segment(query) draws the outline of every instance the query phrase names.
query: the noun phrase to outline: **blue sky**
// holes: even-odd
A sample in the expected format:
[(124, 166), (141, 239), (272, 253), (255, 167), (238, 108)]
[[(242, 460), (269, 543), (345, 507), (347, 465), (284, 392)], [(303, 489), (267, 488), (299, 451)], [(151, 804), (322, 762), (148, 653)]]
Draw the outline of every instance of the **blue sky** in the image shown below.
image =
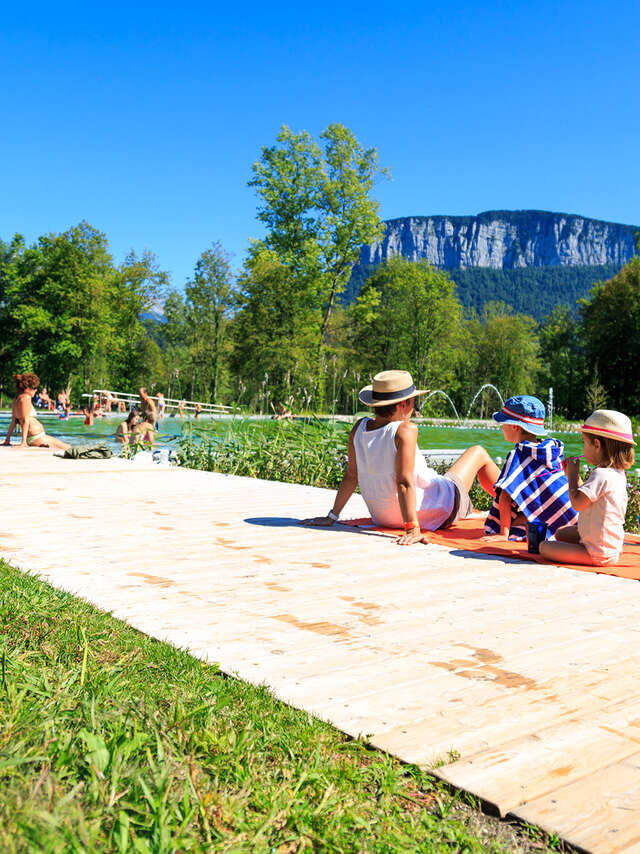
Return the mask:
[(308, 6), (298, 3), (142, 3), (33, 3), (4, 10), (0, 35), (3, 129), (0, 135), (0, 238), (9, 239), (16, 230), (32, 242), (42, 233), (62, 231), (84, 219), (106, 233), (117, 262), (131, 249), (153, 251), (177, 288), (183, 286), (201, 252), (218, 239), (240, 265), (250, 237), (260, 237), (254, 191), (246, 185), (262, 146), (272, 144), (282, 124), (317, 135), (333, 120), (348, 125), (365, 146), (375, 146), (393, 178), (375, 187), (383, 218), (424, 214), (473, 214), (484, 210), (534, 208), (569, 212), (640, 225), (640, 111), (637, 104), (640, 63), (640, 5), (636, 2), (486, 2), (326, 3)]

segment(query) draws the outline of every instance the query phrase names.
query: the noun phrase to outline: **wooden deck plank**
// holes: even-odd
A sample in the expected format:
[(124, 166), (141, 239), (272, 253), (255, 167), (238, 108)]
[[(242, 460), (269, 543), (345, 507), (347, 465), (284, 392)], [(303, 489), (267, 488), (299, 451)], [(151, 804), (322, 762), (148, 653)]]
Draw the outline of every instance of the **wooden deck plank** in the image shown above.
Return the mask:
[(511, 812), (519, 819), (539, 826), (549, 832), (556, 834), (574, 846), (602, 854), (615, 854), (632, 851), (640, 845), (640, 751), (568, 786), (558, 788), (548, 795), (526, 803)]
[(538, 799), (557, 789), (559, 784), (566, 786), (591, 775), (596, 775), (600, 769), (629, 758), (640, 749), (640, 696), (626, 697), (595, 711), (584, 708), (561, 723), (530, 733), (524, 737), (472, 755), (437, 770), (438, 776), (455, 786), (461, 781), (485, 801), (494, 805), (503, 816), (527, 801)]

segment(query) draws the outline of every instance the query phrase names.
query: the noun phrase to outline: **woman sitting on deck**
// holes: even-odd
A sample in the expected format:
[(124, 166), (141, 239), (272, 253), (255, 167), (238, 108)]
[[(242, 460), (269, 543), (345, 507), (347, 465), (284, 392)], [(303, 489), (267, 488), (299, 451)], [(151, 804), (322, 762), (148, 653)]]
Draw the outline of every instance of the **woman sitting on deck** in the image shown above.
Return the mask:
[(16, 383), (16, 393), (12, 406), (12, 418), (3, 445), (11, 445), (10, 440), (16, 425), (20, 425), (22, 432), (21, 447), (47, 447), (65, 450), (71, 446), (54, 437), (47, 435), (43, 426), (37, 419), (33, 403), (33, 398), (39, 384), (39, 378), (33, 373), (13, 375)]
[(406, 533), (397, 539), (398, 545), (409, 545), (426, 540), (420, 530), (435, 530), (447, 527), (473, 512), (469, 492), (476, 476), (485, 490), (494, 496), (494, 485), (500, 471), (483, 447), (477, 445), (467, 449), (443, 477), (429, 467), (417, 446), (418, 428), (410, 422), (414, 408), (415, 398), (426, 392), (415, 389), (411, 375), (404, 371), (385, 371), (374, 376), (372, 384), (361, 390), (359, 397), (361, 402), (374, 408), (375, 417), (359, 419), (349, 434), (347, 467), (332, 508), (326, 516), (304, 520), (304, 525), (329, 526), (339, 520), (339, 514), (358, 485), (376, 526), (396, 529), (403, 528)]

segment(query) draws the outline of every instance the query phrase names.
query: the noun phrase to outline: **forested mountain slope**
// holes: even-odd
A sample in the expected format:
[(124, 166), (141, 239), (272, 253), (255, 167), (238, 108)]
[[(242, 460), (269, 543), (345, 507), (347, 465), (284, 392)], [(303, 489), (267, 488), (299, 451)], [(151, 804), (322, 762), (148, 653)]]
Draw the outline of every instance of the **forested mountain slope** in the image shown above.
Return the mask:
[(469, 217), (408, 217), (386, 221), (383, 240), (362, 248), (360, 263), (356, 265), (343, 298), (345, 302), (353, 301), (367, 277), (376, 266), (389, 258), (399, 256), (416, 261), (424, 258), (436, 267), (447, 270), (458, 285), (458, 293), (464, 305), (480, 310), (486, 301), (503, 300), (515, 309), (542, 318), (559, 303), (574, 305), (576, 300), (587, 295), (594, 283), (610, 278), (634, 255), (637, 227), (586, 218), (574, 215), (541, 211), (492, 211)]

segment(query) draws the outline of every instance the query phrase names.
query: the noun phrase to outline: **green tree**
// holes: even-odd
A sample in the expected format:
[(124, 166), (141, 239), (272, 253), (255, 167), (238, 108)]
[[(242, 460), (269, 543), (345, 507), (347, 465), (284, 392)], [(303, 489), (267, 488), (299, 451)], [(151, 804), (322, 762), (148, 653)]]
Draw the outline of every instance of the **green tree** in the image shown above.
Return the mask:
[(189, 331), (191, 357), (198, 370), (201, 385), (210, 401), (216, 401), (219, 391), (219, 383), (223, 358), (224, 342), (228, 318), (236, 302), (236, 288), (230, 265), (230, 257), (217, 241), (207, 250), (201, 254), (196, 264), (193, 278), (187, 282), (185, 289), (186, 320)]
[(470, 402), (475, 392), (485, 383), (490, 383), (497, 387), (504, 398), (518, 394), (534, 394), (537, 388), (539, 363), (539, 343), (535, 319), (526, 315), (514, 314), (509, 306), (500, 302), (493, 302), (486, 305), (480, 318), (474, 317), (465, 324), (466, 352), (465, 361), (461, 367), (461, 388), (464, 392), (463, 397)]
[(153, 323), (149, 322), (148, 315), (159, 302), (168, 285), (168, 274), (160, 269), (156, 256), (146, 250), (140, 258), (132, 250), (114, 272), (109, 303), (109, 317), (104, 319), (111, 322), (112, 329), (108, 354), (108, 371), (111, 383), (124, 390), (134, 389), (140, 385), (151, 385), (165, 379), (159, 345), (152, 337)]
[(585, 371), (580, 336), (580, 327), (574, 313), (568, 305), (559, 305), (545, 320), (539, 330), (541, 368), (539, 378), (539, 396), (545, 396), (551, 386), (554, 390), (555, 411), (567, 418), (582, 417), (584, 405)]
[(296, 278), (291, 269), (280, 261), (275, 252), (268, 250), (262, 244), (255, 244), (251, 249), (240, 282), (240, 309), (234, 321), (234, 345), (232, 365), (239, 382), (239, 396), (243, 402), (254, 402), (264, 409), (270, 399), (275, 402), (284, 401), (293, 395), (300, 405), (309, 405), (299, 399), (310, 394), (316, 368), (315, 349), (318, 338), (320, 308), (309, 304), (307, 291), (300, 289)]
[(584, 346), (588, 373), (592, 377), (597, 367), (600, 380), (606, 389), (610, 407), (636, 414), (640, 398), (640, 373), (638, 366), (640, 355), (640, 257), (635, 256), (619, 273), (606, 283), (598, 285), (592, 290), (590, 299), (581, 303)]
[(114, 266), (105, 235), (84, 222), (62, 233), (43, 236), (34, 245), (27, 247), (19, 235), (0, 248), (0, 369), (4, 388), (10, 387), (9, 378), (16, 370), (34, 370), (54, 393), (62, 387), (72, 387), (76, 397), (94, 387), (119, 386), (127, 389), (161, 371), (162, 359), (158, 346), (146, 330), (142, 320), (143, 313), (151, 307), (166, 283), (166, 275), (159, 270), (153, 256), (147, 253), (140, 259), (132, 252), (118, 268)]
[(415, 382), (424, 387), (441, 388), (451, 391), (455, 382), (455, 369), (461, 355), (460, 326), (462, 318), (461, 306), (455, 294), (455, 284), (447, 274), (432, 267), (426, 261), (412, 262), (402, 258), (394, 258), (378, 267), (365, 284), (352, 310), (353, 326), (353, 345), (357, 362), (365, 375), (370, 376), (381, 370), (397, 367), (411, 371)]
[(13, 241), (3, 267), (3, 327), (13, 331), (8, 362), (14, 367), (28, 367), (39, 372), (53, 388), (69, 385), (76, 381), (86, 388), (90, 377), (99, 374), (102, 379), (106, 368), (103, 357), (108, 345), (111, 333), (109, 299), (113, 267), (105, 235), (84, 222), (60, 235), (51, 234), (40, 238), (37, 244), (27, 248), (18, 236)]
[(387, 171), (379, 169), (376, 149), (364, 149), (349, 129), (340, 124), (332, 124), (320, 135), (321, 146), (306, 132), (295, 134), (283, 125), (274, 147), (263, 147), (261, 160), (254, 164), (250, 186), (256, 188), (260, 201), (258, 217), (268, 230), (263, 244), (289, 272), (297, 288), (304, 293), (310, 316), (315, 314), (319, 329), (317, 348), (322, 349), (337, 296), (343, 291), (351, 273), (352, 266), (359, 258), (361, 246), (381, 238), (383, 229), (379, 216), (379, 205), (370, 195), (376, 178)]

